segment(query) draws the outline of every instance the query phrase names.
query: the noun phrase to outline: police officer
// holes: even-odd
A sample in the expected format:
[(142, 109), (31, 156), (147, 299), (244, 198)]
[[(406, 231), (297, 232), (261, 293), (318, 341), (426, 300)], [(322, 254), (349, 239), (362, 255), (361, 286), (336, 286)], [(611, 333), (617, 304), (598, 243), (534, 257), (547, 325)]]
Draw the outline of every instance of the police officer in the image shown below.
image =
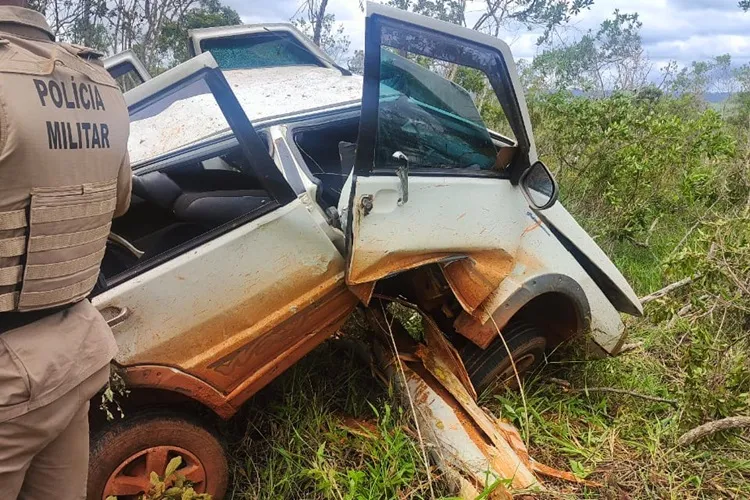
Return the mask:
[(22, 7), (20, 0), (0, 0), (0, 499), (84, 499), (88, 464), (88, 401), (108, 382), (109, 366), (117, 347), (106, 321), (86, 298), (96, 283), (112, 219), (126, 211), (130, 202), (131, 172), (126, 150), (129, 127), (127, 109), (116, 83), (103, 67), (98, 54), (84, 47), (56, 42), (42, 14)]

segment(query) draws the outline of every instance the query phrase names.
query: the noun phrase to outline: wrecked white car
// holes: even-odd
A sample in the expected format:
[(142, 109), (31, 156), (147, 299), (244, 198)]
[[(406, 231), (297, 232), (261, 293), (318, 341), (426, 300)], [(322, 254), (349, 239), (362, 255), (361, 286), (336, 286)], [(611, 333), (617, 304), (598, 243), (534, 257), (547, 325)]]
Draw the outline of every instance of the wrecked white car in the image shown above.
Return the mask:
[[(589, 331), (593, 350), (614, 355), (624, 342), (620, 313), (641, 314), (641, 304), (623, 276), (559, 203), (554, 178), (537, 157), (529, 115), (509, 47), (500, 40), (470, 30), (378, 5), (368, 5), (364, 78), (347, 73), (290, 26), (218, 28), (191, 33), (193, 59), (152, 79), (124, 57), (142, 83), (126, 94), (132, 122), (129, 149), (134, 175), (132, 208), (115, 222), (103, 266), (107, 284), (92, 300), (113, 327), (120, 351), (115, 360), (132, 394), (124, 401), (125, 419), (94, 425), (88, 498), (130, 498), (148, 489), (150, 471), (161, 473), (172, 456), (183, 456), (181, 472), (199, 490), (221, 498), (227, 486), (227, 462), (214, 435), (190, 419), (198, 407), (227, 420), (252, 395), (339, 328), (359, 303), (368, 304), (374, 294), (404, 297), (430, 315), (459, 354), (477, 391), (513, 379), (510, 357), (497, 332), (501, 332), (520, 372), (533, 367), (551, 347)], [(417, 56), (481, 72), (496, 94), (512, 138), (488, 130), (468, 91), (440, 74), (414, 62)], [(167, 403), (171, 413), (153, 410)]]

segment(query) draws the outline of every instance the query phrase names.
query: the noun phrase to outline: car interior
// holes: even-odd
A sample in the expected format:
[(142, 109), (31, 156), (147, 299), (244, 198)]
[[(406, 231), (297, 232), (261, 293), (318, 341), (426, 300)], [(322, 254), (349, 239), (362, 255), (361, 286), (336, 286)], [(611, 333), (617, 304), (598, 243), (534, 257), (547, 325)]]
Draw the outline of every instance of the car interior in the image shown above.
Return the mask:
[(248, 173), (250, 169), (242, 152), (236, 147), (215, 156), (205, 159), (196, 159), (154, 171), (134, 176), (130, 209), (125, 215), (113, 221), (112, 232), (102, 266), (104, 277), (108, 280), (204, 234), (272, 203), (273, 198), (262, 186), (258, 179)]
[[(359, 117), (351, 117), (316, 125), (302, 126), (293, 129), (293, 138), (310, 176), (318, 185), (318, 201), (324, 208), (337, 207), (343, 186), (354, 165), (356, 144), (359, 128)], [(422, 156), (419, 151), (415, 152), (416, 146), (409, 145), (424, 142), (424, 138), (408, 136), (413, 113), (406, 113), (391, 122), (388, 129), (402, 135), (393, 133), (382, 139), (382, 150), (392, 152), (400, 149), (411, 153), (410, 158), (416, 159)], [(506, 138), (488, 136), (493, 145), (493, 151), (479, 156), (483, 159), (488, 157), (493, 169), (498, 172), (504, 171), (511, 162), (517, 150), (513, 141)], [(460, 135), (454, 131), (450, 135), (453, 141), (441, 140), (440, 145), (458, 144)], [(469, 163), (470, 155), (465, 155), (462, 160)], [(393, 106), (388, 105), (386, 109), (390, 112)], [(434, 165), (439, 165), (441, 161), (436, 161)]]
[(311, 176), (318, 181), (319, 187), (318, 201), (325, 207), (337, 207), (343, 186), (354, 165), (354, 146), (357, 139), (359, 127), (359, 120), (357, 116), (352, 118), (326, 123), (318, 126), (302, 127), (295, 130), (293, 134), (294, 141)]

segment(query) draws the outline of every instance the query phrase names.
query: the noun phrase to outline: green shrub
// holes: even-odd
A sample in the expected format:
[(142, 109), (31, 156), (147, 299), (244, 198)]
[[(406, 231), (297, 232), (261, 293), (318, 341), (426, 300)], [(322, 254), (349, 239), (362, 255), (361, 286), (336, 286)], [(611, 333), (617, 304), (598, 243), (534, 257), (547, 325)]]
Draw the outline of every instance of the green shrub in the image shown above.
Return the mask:
[(631, 94), (619, 93), (600, 99), (578, 97), (566, 92), (549, 94), (533, 94), (529, 99), (540, 156), (557, 175), (562, 187), (562, 201), (592, 229), (615, 239), (637, 238), (647, 231), (658, 217), (672, 213), (679, 213), (694, 205), (704, 208), (722, 195), (723, 187), (722, 165), (732, 159), (736, 152), (735, 140), (719, 114), (713, 110), (700, 108), (690, 97), (678, 98), (651, 93)]

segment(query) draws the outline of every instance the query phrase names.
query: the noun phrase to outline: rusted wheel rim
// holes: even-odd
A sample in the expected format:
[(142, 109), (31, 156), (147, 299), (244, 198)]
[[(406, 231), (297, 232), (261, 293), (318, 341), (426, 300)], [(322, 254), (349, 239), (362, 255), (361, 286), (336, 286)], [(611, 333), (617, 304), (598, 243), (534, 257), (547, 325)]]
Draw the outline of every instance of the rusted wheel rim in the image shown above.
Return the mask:
[(120, 500), (138, 499), (140, 495), (148, 491), (151, 485), (149, 476), (152, 471), (163, 477), (168, 463), (173, 457), (182, 456), (182, 463), (175, 473), (185, 477), (197, 493), (204, 493), (206, 488), (206, 472), (203, 465), (194, 454), (182, 448), (174, 446), (156, 446), (135, 453), (122, 462), (109, 477), (105, 486), (102, 498), (104, 500), (109, 496), (115, 496)]
[(518, 382), (516, 378), (516, 371), (517, 370), (519, 377), (523, 378), (524, 373), (535, 363), (536, 357), (534, 353), (528, 353), (516, 359), (514, 357), (515, 367), (515, 371), (512, 363), (508, 361), (509, 365), (499, 375), (497, 379), (499, 385), (511, 388), (518, 388)]

